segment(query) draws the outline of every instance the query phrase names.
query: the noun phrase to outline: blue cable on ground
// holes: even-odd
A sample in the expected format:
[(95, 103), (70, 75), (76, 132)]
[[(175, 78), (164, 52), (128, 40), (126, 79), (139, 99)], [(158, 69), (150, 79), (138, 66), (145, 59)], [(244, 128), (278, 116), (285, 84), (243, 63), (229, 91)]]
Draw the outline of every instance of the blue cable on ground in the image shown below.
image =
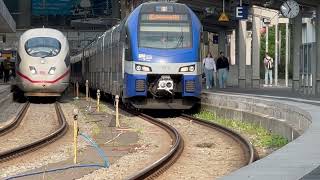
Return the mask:
[(98, 146), (99, 145), (95, 143), (97, 142), (95, 142), (88, 136), (82, 133), (79, 134), (83, 137), (84, 137), (84, 138), (87, 142), (91, 143), (93, 147), (97, 150), (98, 153), (104, 161), (104, 167), (107, 167), (107, 169), (110, 165), (108, 158), (105, 154), (103, 150)]
[(73, 165), (65, 167), (41, 171), (30, 173), (19, 175), (13, 176), (5, 179), (8, 180), (25, 177), (30, 176), (37, 175), (45, 173), (48, 173), (60, 171), (71, 169), (80, 168), (96, 167), (99, 168), (108, 168), (110, 165), (109, 161), (103, 150), (87, 135), (80, 133), (80, 135), (96, 149), (99, 155), (103, 158), (104, 162), (104, 165), (94, 164), (93, 164)]
[(8, 180), (19, 178), (30, 176), (46, 173), (50, 173), (53, 172), (66, 170), (76, 168), (83, 168), (92, 167), (103, 168), (104, 166), (96, 164), (85, 164), (83, 165), (73, 165), (65, 167), (53, 169), (42, 171), (35, 172), (31, 173), (25, 174), (14, 176), (7, 178), (5, 179)]

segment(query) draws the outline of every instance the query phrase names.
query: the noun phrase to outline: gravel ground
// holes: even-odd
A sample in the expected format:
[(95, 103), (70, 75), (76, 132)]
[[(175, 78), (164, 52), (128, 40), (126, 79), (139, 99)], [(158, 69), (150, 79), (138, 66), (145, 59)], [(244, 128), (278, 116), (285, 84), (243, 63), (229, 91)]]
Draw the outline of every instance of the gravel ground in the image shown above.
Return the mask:
[(58, 122), (54, 108), (54, 104), (31, 104), (26, 115), (17, 129), (1, 137), (0, 144), (0, 153), (10, 149), (26, 144), (33, 142), (40, 138), (49, 134), (55, 130), (58, 126)]
[[(109, 168), (105, 168), (97, 170), (90, 174), (79, 179), (84, 180), (89, 180), (96, 179), (94, 180), (105, 179), (124, 179), (129, 176), (141, 170), (156, 161), (170, 150), (171, 146), (171, 138), (164, 130), (137, 117), (133, 117), (127, 114), (120, 116), (121, 123), (125, 124), (132, 129), (139, 133), (139, 137), (138, 146), (134, 150), (134, 151), (120, 158), (116, 163), (112, 164)], [(107, 106), (103, 108), (108, 108)]]
[(193, 123), (177, 118), (162, 119), (177, 129), (183, 137), (185, 145), (183, 153), (176, 163), (159, 177), (159, 179), (216, 179), (242, 167), (245, 165), (244, 153), (242, 149), (236, 141), (221, 132)]
[(18, 112), (19, 112), (23, 105), (22, 103), (13, 102), (9, 104), (5, 108), (1, 109), (0, 114), (0, 127), (2, 127), (7, 124), (11, 122), (15, 117)]
[[(167, 152), (168, 152), (171, 146), (170, 138), (165, 131), (136, 117), (127, 114), (120, 116), (122, 130), (116, 130), (119, 132), (124, 132), (116, 139), (126, 139), (122, 137), (132, 134), (132, 132), (138, 133), (141, 139), (136, 143), (131, 146), (127, 146), (124, 144), (118, 144), (111, 139), (105, 139), (104, 141), (106, 146), (116, 151), (118, 148), (120, 154), (124, 151), (129, 148), (129, 154), (123, 156), (115, 163), (108, 169), (100, 169), (82, 178), (85, 179), (123, 179), (120, 177), (125, 177), (138, 171), (157, 160)], [(83, 105), (85, 104), (69, 103), (73, 101), (68, 100), (61, 105), (69, 125), (69, 130), (65, 136), (59, 140), (37, 151), (10, 161), (0, 164), (0, 178), (11, 176), (20, 173), (30, 172), (49, 169), (54, 164), (58, 164), (69, 161), (72, 157), (73, 123), (73, 109)], [(80, 111), (78, 121), (80, 131), (92, 137), (98, 137), (103, 131), (97, 127), (95, 117), (97, 117), (94, 112), (91, 116), (89, 112), (94, 110), (94, 106), (93, 109), (87, 109), (87, 112)], [(89, 145), (80, 138), (78, 142), (80, 154), (86, 151)], [(113, 108), (104, 105), (100, 108), (111, 113)], [(70, 172), (72, 178), (72, 173), (76, 173), (77, 177), (83, 172)], [(45, 179), (50, 179), (57, 176), (47, 176), (46, 174)], [(58, 177), (58, 179), (63, 179), (67, 176)], [(27, 179), (34, 179), (31, 177)]]
[[(69, 103), (65, 103), (60, 105), (61, 106), (67, 121), (69, 125), (69, 129), (65, 136), (53, 143), (42, 148), (41, 149), (18, 158), (0, 164), (0, 178), (2, 178), (24, 172), (34, 169), (42, 167), (46, 168), (48, 164), (60, 162), (72, 157), (73, 139), (73, 131), (71, 131), (73, 123), (73, 109), (76, 107)], [(86, 123), (83, 118), (84, 117), (80, 112), (78, 122), (81, 127), (82, 127), (82, 131), (88, 134), (91, 134), (91, 125)], [(86, 146), (86, 142), (80, 139), (78, 143), (79, 150)], [(42, 113), (38, 113), (38, 116), (46, 117), (47, 111), (39, 111)], [(37, 109), (45, 110), (43, 105), (37, 105)], [(55, 112), (54, 105), (52, 104), (52, 108), (49, 110)], [(46, 126), (47, 122), (42, 123), (40, 127)], [(29, 132), (31, 132), (29, 128)]]

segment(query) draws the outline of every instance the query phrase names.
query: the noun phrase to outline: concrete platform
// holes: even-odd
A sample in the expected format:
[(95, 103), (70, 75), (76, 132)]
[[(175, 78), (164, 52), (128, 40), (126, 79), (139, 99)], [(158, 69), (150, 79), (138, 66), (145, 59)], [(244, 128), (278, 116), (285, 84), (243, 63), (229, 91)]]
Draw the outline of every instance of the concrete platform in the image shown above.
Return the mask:
[(4, 96), (8, 95), (10, 93), (11, 89), (11, 85), (9, 84), (1, 84), (0, 82), (0, 99)]
[[(279, 93), (274, 93), (278, 90), (265, 94), (268, 90), (256, 90), (257, 93), (253, 93), (253, 91), (247, 90), (245, 94), (235, 90), (235, 89), (216, 92), (203, 91), (202, 99), (202, 103), (217, 107), (214, 109), (224, 109), (226, 115), (233, 115), (242, 120), (246, 119), (255, 123), (260, 123), (261, 126), (269, 127), (273, 132), (285, 135), (291, 142), (287, 145), (261, 160), (257, 161), (250, 165), (242, 168), (220, 179), (232, 180), (247, 179), (267, 180), (271, 179), (280, 180), (284, 180), (299, 179), (311, 173), (309, 177), (316, 179), (320, 179), (320, 167), (320, 140), (320, 102), (317, 100), (309, 100), (305, 98), (298, 98), (290, 94), (284, 90), (279, 90), (288, 96), (284, 97), (279, 96)], [(296, 130), (302, 136), (293, 135)], [(292, 139), (287, 137), (292, 133)], [(235, 113), (229, 113), (233, 111)]]
[(320, 97), (308, 96), (303, 94), (295, 93), (293, 92), (291, 87), (284, 87), (282, 86), (276, 87), (272, 86), (274, 87), (262, 87), (258, 89), (253, 89), (255, 88), (249, 89), (238, 88), (234, 88), (218, 89), (220, 88), (210, 90), (208, 91), (217, 92), (222, 92), (237, 93), (246, 94), (259, 95), (274, 96), (278, 97), (297, 98), (311, 100), (315, 100), (320, 101)]

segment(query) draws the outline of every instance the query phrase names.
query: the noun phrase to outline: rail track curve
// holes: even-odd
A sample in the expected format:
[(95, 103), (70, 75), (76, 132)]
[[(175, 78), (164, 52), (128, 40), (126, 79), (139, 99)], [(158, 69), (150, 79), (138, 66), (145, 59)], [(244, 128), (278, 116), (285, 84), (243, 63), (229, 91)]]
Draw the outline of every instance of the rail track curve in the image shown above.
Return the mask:
[[(59, 127), (53, 132), (31, 143), (27, 144), (1, 152), (0, 153), (0, 162), (8, 161), (9, 160), (25, 154), (36, 150), (48, 144), (49, 144), (63, 136), (67, 131), (68, 127), (68, 125), (60, 105), (57, 101), (55, 105), (56, 114), (58, 118), (59, 123)], [(0, 136), (1, 136), (10, 132), (17, 128), (25, 116), (30, 104), (28, 101), (23, 107), (16, 117), (15, 120), (6, 126), (0, 129)]]

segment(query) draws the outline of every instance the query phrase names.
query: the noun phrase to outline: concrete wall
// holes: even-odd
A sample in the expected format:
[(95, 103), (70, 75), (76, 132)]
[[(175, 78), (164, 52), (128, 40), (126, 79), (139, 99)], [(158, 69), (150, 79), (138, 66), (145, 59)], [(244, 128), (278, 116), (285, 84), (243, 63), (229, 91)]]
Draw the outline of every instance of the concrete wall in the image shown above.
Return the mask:
[(263, 127), (266, 129), (270, 130), (274, 133), (286, 137), (290, 141), (294, 140), (306, 130), (310, 126), (311, 122), (309, 113), (296, 107), (279, 103), (273, 102), (272, 100), (268, 100), (259, 98), (254, 98), (237, 95), (228, 95), (220, 93), (203, 93), (201, 103), (202, 107), (216, 113), (220, 117), (238, 120), (253, 123)]
[(239, 83), (238, 79), (239, 75), (238, 72), (239, 70), (238, 65), (230, 65), (230, 68), (227, 81), (227, 86), (232, 87), (238, 87)]

